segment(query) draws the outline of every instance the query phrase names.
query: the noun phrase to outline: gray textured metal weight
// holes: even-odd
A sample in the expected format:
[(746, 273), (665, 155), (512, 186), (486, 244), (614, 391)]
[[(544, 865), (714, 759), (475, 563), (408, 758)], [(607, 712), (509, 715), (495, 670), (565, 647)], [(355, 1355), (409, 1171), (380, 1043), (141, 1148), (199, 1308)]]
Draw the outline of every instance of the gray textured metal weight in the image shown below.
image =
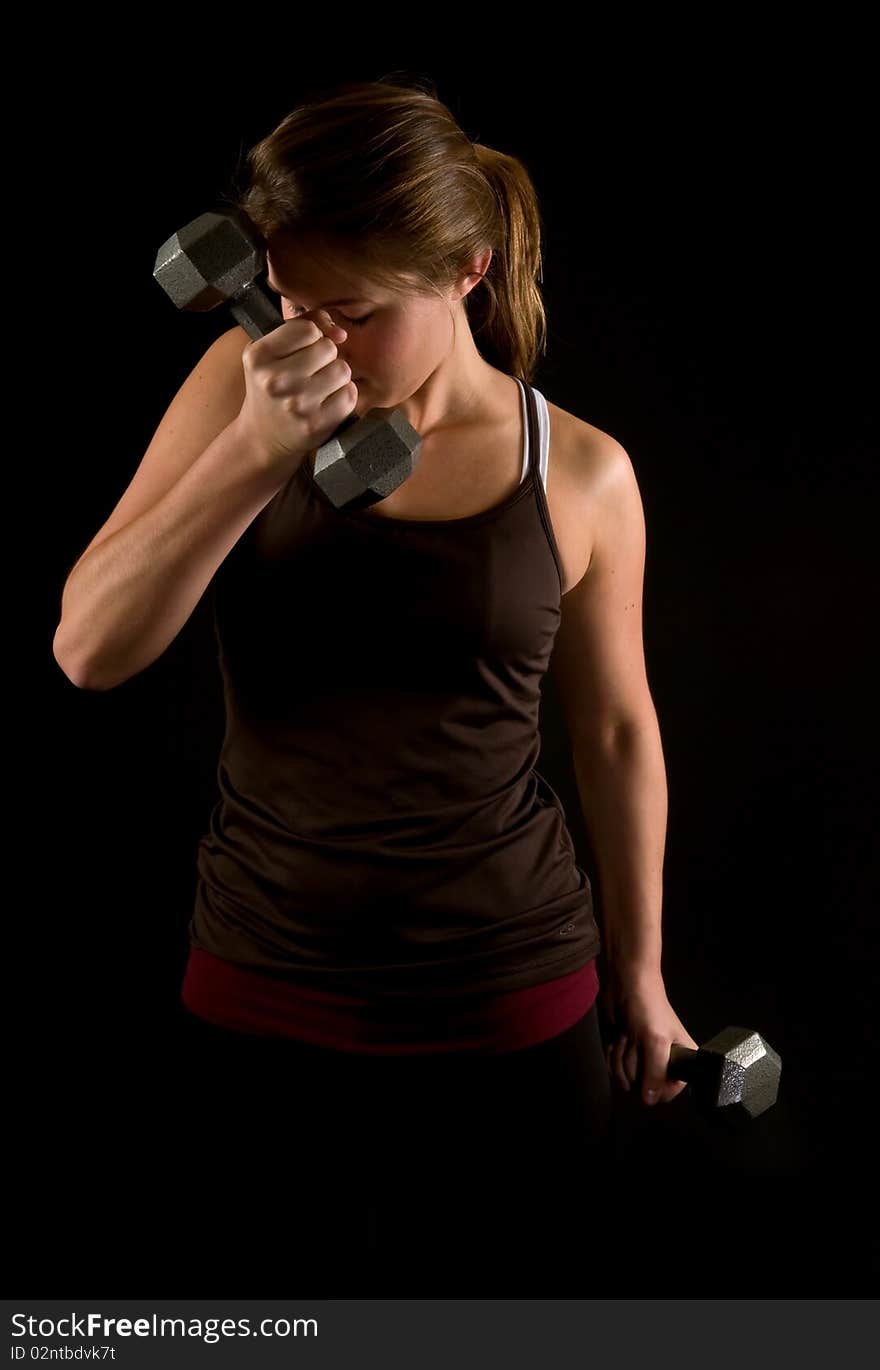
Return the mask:
[[(284, 318), (256, 279), (267, 264), (265, 246), (251, 224), (236, 210), (205, 212), (170, 237), (157, 253), (153, 276), (178, 308), (202, 312), (226, 303), (239, 324), (255, 341), (284, 323)], [(351, 413), (316, 452), (314, 474), (317, 483), (337, 507), (365, 508), (385, 498), (411, 475), (417, 463), (422, 438), (399, 410), (375, 407), (359, 418)]]
[(728, 1025), (697, 1050), (675, 1043), (671, 1046), (667, 1078), (674, 1080), (687, 1080), (698, 1103), (711, 1110), (722, 1109), (750, 1118), (758, 1117), (776, 1101), (781, 1070), (781, 1058), (756, 1031)]

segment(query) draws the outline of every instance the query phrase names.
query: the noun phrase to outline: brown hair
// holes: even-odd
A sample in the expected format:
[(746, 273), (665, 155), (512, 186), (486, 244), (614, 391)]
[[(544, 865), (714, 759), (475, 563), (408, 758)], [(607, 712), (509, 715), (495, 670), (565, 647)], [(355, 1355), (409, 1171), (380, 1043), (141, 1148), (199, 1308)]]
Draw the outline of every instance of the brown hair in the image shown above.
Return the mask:
[(479, 254), (491, 246), (493, 254), (483, 280), (466, 295), (463, 307), (480, 353), (493, 366), (531, 382), (539, 355), (546, 351), (547, 322), (540, 290), (542, 224), (535, 188), (520, 159), (470, 140), (428, 78), (399, 85), (392, 74), (379, 80), (339, 84), (312, 92), (247, 153), (248, 186), (235, 185), (232, 203), (271, 248), (273, 240), (294, 247), (298, 237), (360, 266), (367, 278), (395, 293), (408, 289), (422, 296), (448, 290)]

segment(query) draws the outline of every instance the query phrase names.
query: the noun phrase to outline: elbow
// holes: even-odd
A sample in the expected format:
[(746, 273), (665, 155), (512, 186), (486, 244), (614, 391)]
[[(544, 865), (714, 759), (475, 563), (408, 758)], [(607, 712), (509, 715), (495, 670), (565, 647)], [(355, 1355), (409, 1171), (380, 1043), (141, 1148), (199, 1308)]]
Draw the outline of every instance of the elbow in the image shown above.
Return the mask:
[(92, 692), (105, 692), (111, 690), (122, 681), (110, 681), (102, 680), (85, 672), (75, 672), (59, 662), (61, 669), (67, 678), (77, 689)]
[(82, 673), (73, 669), (62, 660), (55, 654), (55, 659), (59, 667), (64, 675), (72, 685), (81, 690), (91, 690), (99, 688), (94, 684)]
[(73, 666), (72, 662), (68, 660), (60, 640), (61, 636), (61, 626), (59, 625), (54, 635), (52, 647), (54, 660), (68, 680), (78, 688), (85, 688), (80, 671)]
[(75, 657), (65, 649), (61, 632), (61, 625), (58, 626), (53, 639), (53, 655), (57, 664), (67, 679), (78, 689), (96, 691), (109, 687), (97, 681), (93, 674), (82, 661), (77, 661)]

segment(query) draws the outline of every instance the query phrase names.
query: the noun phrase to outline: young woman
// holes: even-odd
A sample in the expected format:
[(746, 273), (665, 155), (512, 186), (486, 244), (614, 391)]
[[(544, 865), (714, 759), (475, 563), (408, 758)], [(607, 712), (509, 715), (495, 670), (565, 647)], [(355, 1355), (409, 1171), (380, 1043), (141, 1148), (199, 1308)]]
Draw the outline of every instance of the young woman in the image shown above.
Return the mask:
[[(470, 141), (435, 92), (383, 81), (338, 86), (302, 103), (249, 153), (250, 183), (237, 205), (267, 242), (268, 287), (280, 293), (283, 324), (255, 342), (235, 326), (213, 344), (173, 401), (124, 497), (67, 579), (55, 655), (73, 681), (107, 690), (157, 659), (211, 585), (227, 724), (217, 775), (220, 796), (198, 851), (190, 956), (182, 989), (193, 1109), (192, 1201), (219, 1268), (254, 1273), (254, 1294), (324, 1253), (330, 1270), (348, 1253), (346, 1294), (366, 1293), (364, 1252), (383, 1251), (394, 1266), (376, 1292), (453, 1293), (587, 1293), (605, 1247), (595, 1206), (606, 1192), (612, 1082), (650, 1102), (673, 1100), (685, 1086), (665, 1078), (671, 1042), (697, 1047), (668, 1002), (661, 972), (660, 904), (666, 804), (662, 750), (640, 636), (645, 526), (631, 459), (614, 437), (551, 403), (530, 383), (546, 335), (540, 281), (540, 212), (523, 162)], [(391, 495), (366, 509), (335, 508), (313, 477), (314, 453), (346, 416), (396, 407), (422, 436), (416, 470)], [(559, 692), (599, 878), (600, 910), (575, 855), (560, 799), (536, 768), (541, 678), (550, 669)], [(579, 1252), (563, 1291), (557, 1265), (543, 1290), (549, 1242)]]

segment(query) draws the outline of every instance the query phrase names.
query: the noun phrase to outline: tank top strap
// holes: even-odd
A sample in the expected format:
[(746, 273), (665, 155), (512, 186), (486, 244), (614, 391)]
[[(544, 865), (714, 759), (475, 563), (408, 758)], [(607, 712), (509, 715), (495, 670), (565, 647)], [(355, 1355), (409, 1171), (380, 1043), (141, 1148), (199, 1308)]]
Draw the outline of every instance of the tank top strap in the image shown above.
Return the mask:
[(524, 467), (523, 481), (531, 471), (535, 505), (555, 564), (561, 590), (564, 583), (564, 573), (561, 556), (554, 532), (546, 494), (546, 484), (548, 472), (550, 436), (550, 418), (546, 400), (542, 393), (519, 377), (515, 377), (520, 387), (524, 405), (527, 457)]
[(524, 422), (527, 456), (523, 478), (527, 472), (531, 472), (536, 486), (540, 485), (542, 479), (541, 462), (542, 454), (540, 417), (536, 394), (532, 386), (517, 376), (515, 378), (520, 388), (524, 404)]

